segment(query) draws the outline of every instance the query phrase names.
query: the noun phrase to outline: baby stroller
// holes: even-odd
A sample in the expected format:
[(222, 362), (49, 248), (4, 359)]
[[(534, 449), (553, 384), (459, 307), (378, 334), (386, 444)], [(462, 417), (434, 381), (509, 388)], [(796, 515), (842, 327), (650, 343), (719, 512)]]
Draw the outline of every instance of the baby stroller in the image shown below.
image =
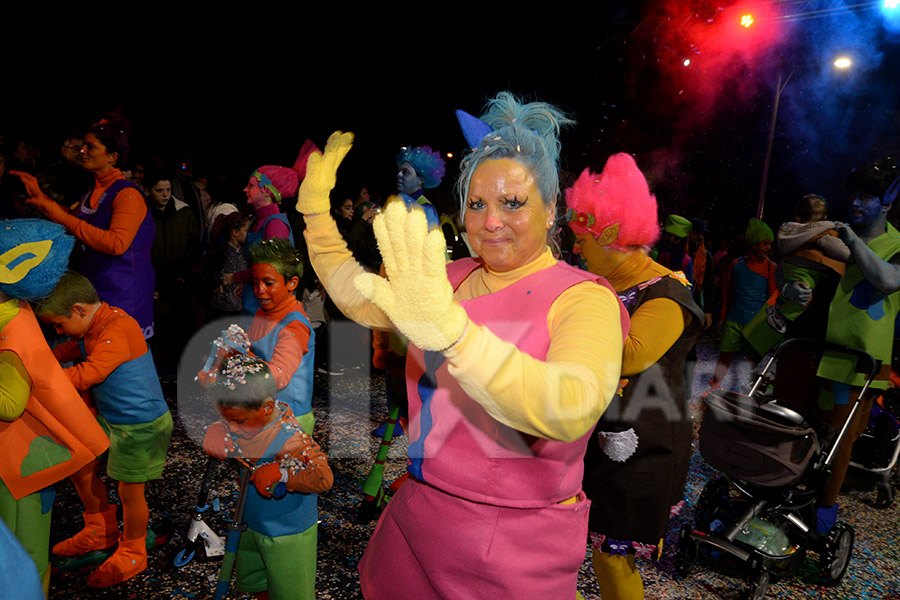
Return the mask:
[[(792, 576), (804, 561), (807, 551), (812, 550), (819, 555), (819, 571), (825, 585), (837, 585), (846, 571), (853, 549), (854, 529), (839, 520), (826, 535), (817, 534), (816, 501), (825, 489), (836, 453), (861, 403), (857, 400), (840, 431), (836, 432), (826, 424), (812, 421), (777, 400), (758, 394), (766, 375), (784, 349), (795, 343), (812, 344), (813, 340), (791, 339), (781, 344), (765, 366), (748, 395), (724, 391), (712, 391), (703, 399), (707, 407), (699, 432), (700, 451), (704, 460), (724, 475), (710, 480), (701, 492), (695, 507), (695, 521), (682, 526), (674, 567), (680, 576), (687, 576), (696, 564), (702, 547), (708, 547), (736, 561), (748, 583), (748, 598), (762, 600), (771, 581)], [(826, 343), (824, 348), (856, 357), (856, 371), (867, 375), (860, 397), (864, 397), (877, 371), (876, 361), (865, 351)]]

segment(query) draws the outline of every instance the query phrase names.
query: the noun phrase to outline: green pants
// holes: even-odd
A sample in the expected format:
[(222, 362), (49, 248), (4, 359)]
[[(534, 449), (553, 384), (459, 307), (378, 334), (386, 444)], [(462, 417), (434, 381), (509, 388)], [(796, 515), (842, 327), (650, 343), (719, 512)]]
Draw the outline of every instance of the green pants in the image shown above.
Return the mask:
[(4, 483), (0, 479), (0, 517), (22, 545), (35, 563), (46, 594), (48, 589), (49, 577), (49, 548), (51, 517), (50, 507), (43, 513), (41, 492), (32, 493), (19, 500), (15, 500)]

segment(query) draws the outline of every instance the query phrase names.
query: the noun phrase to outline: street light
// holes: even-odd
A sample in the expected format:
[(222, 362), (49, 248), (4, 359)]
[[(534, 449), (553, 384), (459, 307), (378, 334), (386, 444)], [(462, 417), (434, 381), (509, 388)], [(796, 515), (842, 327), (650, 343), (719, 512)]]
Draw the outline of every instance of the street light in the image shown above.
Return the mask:
[[(782, 83), (782, 74), (779, 72), (778, 81), (775, 88), (775, 96), (773, 106), (773, 110), (766, 151), (764, 162), (761, 186), (758, 203), (757, 214), (757, 218), (762, 220), (767, 182), (768, 175), (773, 143), (780, 99), (781, 95), (793, 74), (793, 70)], [(852, 65), (852, 61), (849, 57), (841, 56), (834, 60), (833, 65), (837, 68), (843, 70), (849, 69)]]

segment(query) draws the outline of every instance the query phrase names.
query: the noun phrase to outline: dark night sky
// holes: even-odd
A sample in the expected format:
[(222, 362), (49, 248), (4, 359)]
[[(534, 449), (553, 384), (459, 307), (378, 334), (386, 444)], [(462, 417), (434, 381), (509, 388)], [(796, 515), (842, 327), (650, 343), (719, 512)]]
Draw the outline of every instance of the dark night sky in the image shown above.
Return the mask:
[[(897, 34), (886, 35), (873, 11), (793, 24), (774, 18), (769, 30), (788, 36), (791, 42), (736, 48), (710, 34), (718, 23), (680, 16), (686, 5), (705, 8), (713, 19), (723, 20), (734, 0), (718, 4), (653, 0), (641, 26), (639, 2), (600, 2), (586, 13), (566, 13), (567, 23), (544, 35), (511, 27), (486, 27), (491, 33), (464, 36), (426, 31), (402, 38), (375, 31), (332, 30), (330, 21), (298, 27), (288, 18), (281, 31), (266, 31), (257, 15), (246, 15), (248, 30), (220, 27), (192, 28), (176, 21), (156, 21), (126, 33), (125, 51), (86, 42), (66, 44), (62, 36), (45, 36), (59, 43), (52, 53), (20, 55), (15, 77), (7, 77), (2, 96), (6, 129), (54, 136), (97, 120), (104, 111), (120, 105), (135, 123), (135, 151), (144, 157), (160, 152), (177, 158), (186, 153), (210, 173), (233, 173), (237, 182), (262, 163), (290, 164), (306, 137), (322, 145), (333, 129), (352, 130), (358, 136), (341, 174), (374, 190), (389, 191), (396, 153), (402, 145), (425, 145), (459, 155), (464, 145), (453, 114), (457, 107), (478, 114), (486, 98), (501, 90), (532, 94), (574, 113), (579, 125), (563, 136), (564, 167), (576, 173), (589, 164), (598, 170), (611, 152), (632, 151), (658, 193), (661, 215), (671, 210), (744, 221), (756, 210), (777, 65), (795, 72), (782, 97), (765, 210), (776, 223), (801, 192), (814, 191), (839, 199), (839, 180), (855, 160), (897, 149), (900, 63)], [(810, 67), (826, 40), (857, 49), (865, 69), (842, 81)], [(697, 65), (686, 71), (678, 64), (687, 53)], [(263, 28), (266, 44), (243, 43), (259, 37), (255, 28)], [(811, 2), (783, 2), (774, 4), (786, 9)]]

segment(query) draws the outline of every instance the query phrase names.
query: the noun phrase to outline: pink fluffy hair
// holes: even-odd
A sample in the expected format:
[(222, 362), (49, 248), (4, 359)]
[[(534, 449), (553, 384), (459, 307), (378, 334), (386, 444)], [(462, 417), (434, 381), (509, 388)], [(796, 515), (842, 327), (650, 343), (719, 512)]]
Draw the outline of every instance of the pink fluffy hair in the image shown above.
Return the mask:
[(572, 187), (566, 190), (567, 218), (570, 228), (578, 235), (600, 235), (608, 226), (619, 223), (618, 237), (610, 246), (618, 251), (637, 246), (652, 246), (660, 235), (656, 197), (650, 193), (647, 182), (631, 155), (624, 153), (618, 153), (609, 157), (603, 170), (598, 176), (586, 168)]

